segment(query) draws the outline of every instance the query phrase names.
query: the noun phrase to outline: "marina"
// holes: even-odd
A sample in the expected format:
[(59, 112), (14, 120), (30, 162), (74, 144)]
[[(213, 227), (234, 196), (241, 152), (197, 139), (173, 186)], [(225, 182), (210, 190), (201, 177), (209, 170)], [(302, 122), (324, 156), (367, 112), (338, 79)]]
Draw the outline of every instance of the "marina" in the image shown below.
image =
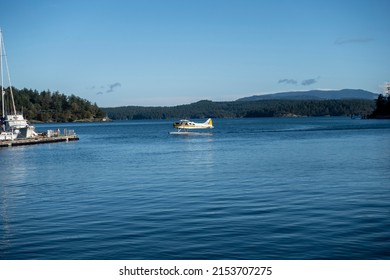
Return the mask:
[[(76, 141), (80, 140), (73, 130), (64, 129), (63, 135), (58, 128), (56, 131), (51, 130), (47, 130), (47, 132), (40, 133), (35, 131), (35, 127), (29, 124), (28, 122), (21, 113), (17, 112), (14, 99), (13, 89), (11, 82), (9, 70), (3, 37), (1, 30), (0, 31), (0, 50), (1, 94), (1, 106), (0, 127), (0, 147), (8, 147), (28, 145), (62, 142)], [(8, 87), (4, 88), (4, 72), (8, 73), (6, 76), (8, 79)]]

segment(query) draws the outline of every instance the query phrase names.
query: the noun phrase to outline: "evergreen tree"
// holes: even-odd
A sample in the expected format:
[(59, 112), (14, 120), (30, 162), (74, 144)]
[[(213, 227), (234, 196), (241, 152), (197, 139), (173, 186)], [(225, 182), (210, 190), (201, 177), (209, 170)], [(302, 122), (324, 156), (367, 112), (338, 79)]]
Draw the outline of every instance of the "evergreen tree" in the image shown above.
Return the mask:
[(376, 102), (376, 108), (374, 112), (369, 116), (372, 118), (390, 118), (390, 95), (383, 96), (385, 95), (381, 94), (380, 94), (377, 99)]

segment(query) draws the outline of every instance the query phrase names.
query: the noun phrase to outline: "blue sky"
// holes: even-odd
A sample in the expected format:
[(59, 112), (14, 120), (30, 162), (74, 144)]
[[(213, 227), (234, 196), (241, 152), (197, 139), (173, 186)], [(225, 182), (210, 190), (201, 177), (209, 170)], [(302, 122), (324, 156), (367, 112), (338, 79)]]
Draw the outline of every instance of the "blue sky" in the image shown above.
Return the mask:
[(68, 95), (73, 94), (94, 102), (103, 107), (128, 105), (167, 106), (191, 103), (203, 99), (218, 101), (229, 101), (256, 94), (295, 90), (359, 88), (379, 93), (382, 83), (390, 80), (390, 0), (349, 1), (339, 0), (314, 1), (252, 0), (180, 0), (107, 0), (95, 1), (1, 0), (0, 26), (3, 32), (12, 82), (15, 87), (57, 91)]

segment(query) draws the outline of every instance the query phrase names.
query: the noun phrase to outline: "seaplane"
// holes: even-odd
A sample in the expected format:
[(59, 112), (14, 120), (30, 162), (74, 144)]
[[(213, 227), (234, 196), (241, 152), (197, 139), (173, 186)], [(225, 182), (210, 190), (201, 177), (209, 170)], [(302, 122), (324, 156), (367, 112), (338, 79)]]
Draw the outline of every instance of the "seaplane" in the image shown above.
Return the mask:
[(188, 120), (184, 119), (173, 123), (173, 127), (177, 129), (177, 131), (171, 132), (169, 132), (169, 134), (178, 135), (211, 135), (211, 133), (191, 132), (187, 130), (202, 129), (210, 129), (214, 128), (213, 123), (211, 118), (210, 118), (203, 123), (198, 123)]

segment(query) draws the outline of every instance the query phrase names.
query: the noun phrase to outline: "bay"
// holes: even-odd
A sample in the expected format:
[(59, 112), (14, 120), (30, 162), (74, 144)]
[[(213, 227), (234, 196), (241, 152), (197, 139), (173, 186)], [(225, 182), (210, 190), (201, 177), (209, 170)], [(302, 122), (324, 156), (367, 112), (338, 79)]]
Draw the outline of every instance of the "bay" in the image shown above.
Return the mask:
[(0, 259), (390, 259), (390, 121), (326, 117), (316, 118), (214, 119), (213, 136), (180, 136), (167, 134), (172, 128), (172, 121), (123, 121), (103, 123), (39, 124), (37, 130), (72, 128), (78, 133), (81, 141), (0, 149)]

